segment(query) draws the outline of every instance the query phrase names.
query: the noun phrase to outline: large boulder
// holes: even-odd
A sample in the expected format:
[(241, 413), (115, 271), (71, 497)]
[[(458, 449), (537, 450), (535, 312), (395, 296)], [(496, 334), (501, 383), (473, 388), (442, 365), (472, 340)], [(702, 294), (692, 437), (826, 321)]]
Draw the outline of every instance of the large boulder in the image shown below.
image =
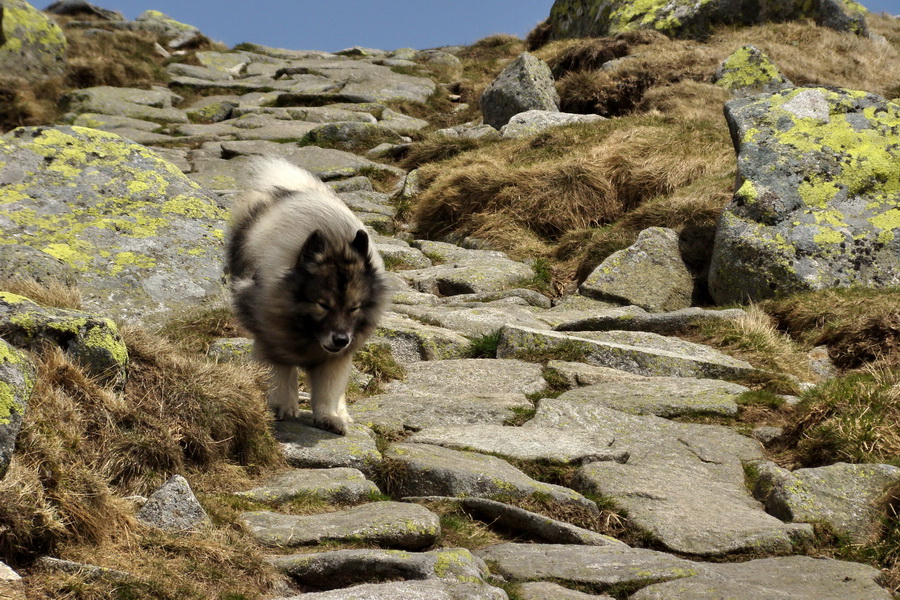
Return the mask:
[(795, 88), (769, 95), (733, 100), (726, 105), (726, 115), (738, 157), (738, 175), (734, 199), (723, 212), (718, 225), (709, 276), (710, 292), (718, 304), (753, 301), (784, 294), (842, 286), (886, 287), (900, 285), (900, 146), (896, 141), (900, 121), (900, 106), (864, 92), (818, 88)]
[(706, 36), (718, 24), (753, 25), (765, 22), (809, 19), (821, 26), (863, 34), (867, 32), (866, 9), (852, 0), (757, 0), (753, 2), (729, 0), (556, 0), (549, 15), (550, 39), (602, 36), (640, 29), (656, 30), (673, 37), (689, 38)]
[(55, 343), (86, 369), (91, 376), (111, 381), (124, 381), (128, 359), (127, 349), (115, 323), (109, 319), (97, 314), (59, 308), (43, 307), (22, 296), (0, 291), (0, 335), (17, 346), (38, 351), (44, 343)]
[(5, 475), (15, 447), (16, 438), (21, 427), (26, 408), (35, 384), (35, 369), (27, 357), (5, 341), (0, 338), (0, 480)]
[(0, 138), (0, 244), (20, 243), (35, 247), (67, 263), (75, 269), (87, 308), (107, 312), (113, 317), (147, 317), (221, 295), (221, 258), (223, 247), (225, 215), (215, 196), (190, 180), (177, 168), (144, 147), (113, 134), (77, 127), (33, 127), (17, 129)]
[(65, 68), (66, 39), (62, 31), (55, 22), (23, 0), (1, 0), (0, 5), (0, 71), (4, 76), (21, 77), (31, 81), (62, 75)]
[(531, 110), (559, 111), (559, 96), (556, 90), (552, 74), (546, 63), (526, 52), (510, 63), (490, 85), (483, 92), (479, 101), (485, 123), (499, 129), (508, 123), (514, 115)]

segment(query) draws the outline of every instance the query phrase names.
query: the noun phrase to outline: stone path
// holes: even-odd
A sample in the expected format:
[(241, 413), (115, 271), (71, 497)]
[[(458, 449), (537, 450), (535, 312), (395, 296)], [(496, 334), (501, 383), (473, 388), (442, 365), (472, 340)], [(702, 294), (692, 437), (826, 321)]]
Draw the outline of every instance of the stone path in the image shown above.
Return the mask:
[[(334, 147), (351, 147), (378, 132), (397, 143), (428, 124), (390, 109), (389, 100), (424, 102), (437, 87), (430, 79), (406, 74), (416, 52), (353, 57), (256, 47), (254, 51), (198, 53), (199, 65), (170, 65), (173, 83), (205, 95), (183, 110), (172, 91), (101, 88), (79, 92), (70, 104), (78, 123), (110, 131), (146, 144), (208, 190), (226, 207), (243, 182), (250, 156), (276, 153), (320, 176), (374, 230), (377, 247), (392, 266), (395, 304), (370, 344), (386, 346), (407, 371), (406, 379), (350, 406), (357, 423), (345, 438), (313, 428), (303, 418), (276, 423), (276, 435), (292, 469), (237, 495), (273, 508), (244, 512), (242, 522), (296, 589), (291, 598), (507, 599), (502, 584), (526, 599), (609, 598), (640, 600), (689, 598), (890, 600), (874, 569), (860, 564), (799, 556), (800, 549), (813, 538), (810, 522), (827, 513), (848, 532), (866, 532), (873, 515), (835, 496), (817, 503), (793, 489), (803, 484), (813, 496), (826, 480), (823, 469), (790, 474), (764, 461), (760, 443), (727, 427), (670, 420), (702, 416), (733, 417), (743, 387), (733, 381), (756, 372), (750, 364), (713, 349), (672, 337), (686, 326), (708, 320), (740, 318), (742, 310), (712, 311), (694, 308), (658, 313), (575, 295), (556, 305), (523, 285), (535, 276), (532, 267), (499, 253), (394, 235), (395, 203), (390, 193), (376, 193), (369, 176), (396, 177), (395, 193), (403, 188), (406, 172), (344, 150), (296, 144), (302, 138)], [(522, 541), (478, 549), (431, 548), (442, 541), (441, 521), (431, 502), (450, 502), (490, 526), (521, 533)], [(585, 522), (601, 514), (597, 502), (622, 513), (644, 548), (633, 547), (565, 521), (575, 515)], [(768, 504), (756, 499), (744, 481), (747, 464), (768, 475), (779, 492)], [(495, 358), (467, 358), (471, 342), (500, 333)], [(326, 514), (289, 514), (296, 498), (313, 498), (330, 506)], [(524, 472), (549, 467), (569, 471), (565, 486), (536, 480)], [(871, 478), (880, 486), (900, 478), (897, 471), (881, 469)], [(614, 281), (604, 280), (604, 298), (620, 297)], [(574, 388), (557, 396), (544, 378)], [(333, 551), (335, 542), (363, 548)], [(872, 492), (852, 487), (857, 498)]]

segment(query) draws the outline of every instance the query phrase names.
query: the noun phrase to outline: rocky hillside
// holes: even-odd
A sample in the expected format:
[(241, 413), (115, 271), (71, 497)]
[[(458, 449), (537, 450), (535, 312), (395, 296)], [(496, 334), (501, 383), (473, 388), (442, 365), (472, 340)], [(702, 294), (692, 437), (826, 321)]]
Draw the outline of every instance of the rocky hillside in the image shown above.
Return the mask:
[[(466, 47), (382, 50), (354, 47), (337, 53), (215, 43), (196, 28), (150, 10), (133, 21), (83, 1), (63, 0), (40, 12), (22, 0), (2, 0), (0, 54), (0, 411), (0, 597), (18, 599), (607, 599), (900, 599), (900, 21), (845, 0), (762, 2), (754, 14), (729, 12), (733, 2), (557, 1), (526, 40), (496, 35)], [(258, 155), (279, 155), (319, 176), (366, 223), (391, 275), (392, 308), (357, 359), (349, 393), (355, 423), (346, 437), (314, 429), (308, 416), (274, 422), (265, 409), (264, 378), (227, 306), (222, 267), (227, 211)]]

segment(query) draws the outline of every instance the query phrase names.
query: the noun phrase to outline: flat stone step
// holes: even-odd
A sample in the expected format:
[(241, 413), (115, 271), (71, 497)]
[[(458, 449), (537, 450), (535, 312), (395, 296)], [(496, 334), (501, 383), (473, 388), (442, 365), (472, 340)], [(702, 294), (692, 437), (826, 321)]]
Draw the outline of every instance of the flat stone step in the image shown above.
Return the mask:
[(260, 502), (285, 502), (300, 496), (311, 496), (327, 502), (350, 504), (369, 500), (381, 492), (375, 483), (366, 479), (361, 471), (351, 468), (334, 468), (330, 469), (292, 469), (268, 478), (258, 487), (234, 494), (237, 496)]
[(404, 444), (391, 445), (384, 455), (387, 465), (388, 479), (391, 483), (391, 493), (401, 497), (438, 496), (476, 497), (508, 502), (515, 500), (530, 500), (578, 508), (590, 514), (599, 514), (596, 504), (573, 490), (560, 486), (538, 482), (500, 458), (471, 452), (466, 452), (422, 444)]
[[(289, 465), (298, 468), (326, 469), (341, 467), (347, 467), (359, 470), (368, 477), (374, 477), (382, 459), (377, 447), (373, 432), (364, 426), (356, 424), (351, 425), (346, 436), (336, 434), (311, 426), (311, 412), (308, 419), (287, 419), (274, 422), (275, 438), (280, 444)], [(351, 406), (351, 415), (355, 412)]]
[(396, 502), (376, 502), (333, 513), (300, 516), (261, 511), (242, 513), (241, 520), (245, 523), (254, 539), (267, 546), (290, 547), (313, 545), (329, 541), (348, 543), (359, 543), (411, 550), (418, 550), (433, 544), (440, 536), (440, 523), (437, 515), (416, 504)]
[(708, 347), (649, 333), (633, 332), (610, 332), (603, 334), (586, 332), (576, 336), (561, 333), (507, 325), (501, 331), (497, 354), (498, 358), (518, 358), (526, 360), (543, 361), (554, 359), (573, 360), (590, 364), (618, 369), (646, 376), (661, 376), (724, 379), (744, 376), (757, 372), (750, 364)]

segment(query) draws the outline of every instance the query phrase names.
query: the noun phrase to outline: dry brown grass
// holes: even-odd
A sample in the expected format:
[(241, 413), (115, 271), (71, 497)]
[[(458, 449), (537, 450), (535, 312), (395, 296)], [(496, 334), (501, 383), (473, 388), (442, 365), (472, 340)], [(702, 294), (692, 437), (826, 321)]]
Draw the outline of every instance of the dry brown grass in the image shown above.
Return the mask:
[(768, 300), (762, 304), (763, 308), (775, 317), (779, 326), (809, 346), (827, 345), (831, 357), (839, 367), (847, 369), (857, 368), (872, 363), (889, 366), (900, 366), (900, 289), (860, 289), (833, 289), (794, 295), (788, 298)]
[(75, 287), (71, 287), (55, 281), (43, 283), (31, 278), (21, 277), (13, 278), (0, 278), (0, 290), (23, 296), (43, 306), (59, 308), (74, 309), (82, 309), (82, 300), (80, 290)]
[[(900, 75), (900, 55), (896, 46), (850, 34), (844, 34), (806, 22), (794, 22), (746, 28), (722, 28), (703, 43), (686, 40), (671, 40), (657, 33), (643, 32), (607, 38), (553, 42), (537, 53), (552, 65), (560, 77), (558, 85), (562, 109), (571, 112), (595, 113), (610, 116), (651, 108), (654, 101), (645, 104), (643, 99), (657, 88), (688, 82), (709, 83), (718, 65), (737, 48), (746, 44), (754, 44), (769, 56), (786, 76), (798, 85), (830, 85), (870, 91), (891, 97), (897, 94)], [(872, 16), (874, 29), (881, 29), (891, 39), (900, 38), (894, 20)], [(598, 62), (626, 56), (608, 70), (600, 70)], [(691, 93), (696, 101), (721, 105), (717, 97), (698, 98), (695, 88)]]
[(29, 405), (9, 474), (0, 483), (0, 556), (19, 564), (39, 554), (51, 553), (64, 546), (118, 544), (127, 542), (134, 533), (133, 508), (122, 497), (135, 493), (147, 494), (174, 473), (221, 473), (227, 464), (251, 473), (284, 463), (269, 430), (269, 416), (253, 370), (219, 365), (185, 355), (169, 342), (139, 330), (123, 330), (130, 355), (129, 379), (122, 394), (91, 379), (58, 348), (47, 348), (36, 360), (38, 367), (38, 383)]
[[(557, 128), (530, 138), (486, 146), (462, 154), (450, 160), (424, 166), (420, 171), (425, 190), (416, 200), (413, 213), (420, 235), (437, 238), (451, 234), (483, 238), (518, 257), (552, 256), (566, 264), (559, 276), (566, 278), (592, 267), (624, 241), (632, 241), (638, 230), (650, 225), (711, 227), (727, 199), (721, 173), (731, 174), (734, 161), (724, 120), (712, 122), (648, 115), (584, 126)], [(624, 219), (616, 232), (596, 238), (599, 227)], [(675, 194), (695, 184), (689, 193)], [(715, 183), (700, 184), (712, 177)]]
[(111, 31), (100, 33), (92, 33), (82, 29), (69, 27), (65, 29), (67, 41), (67, 60), (66, 83), (69, 87), (80, 88), (107, 85), (111, 86), (147, 88), (158, 83), (164, 85), (169, 80), (164, 67), (166, 60), (153, 49), (158, 38), (150, 33), (126, 31)]

